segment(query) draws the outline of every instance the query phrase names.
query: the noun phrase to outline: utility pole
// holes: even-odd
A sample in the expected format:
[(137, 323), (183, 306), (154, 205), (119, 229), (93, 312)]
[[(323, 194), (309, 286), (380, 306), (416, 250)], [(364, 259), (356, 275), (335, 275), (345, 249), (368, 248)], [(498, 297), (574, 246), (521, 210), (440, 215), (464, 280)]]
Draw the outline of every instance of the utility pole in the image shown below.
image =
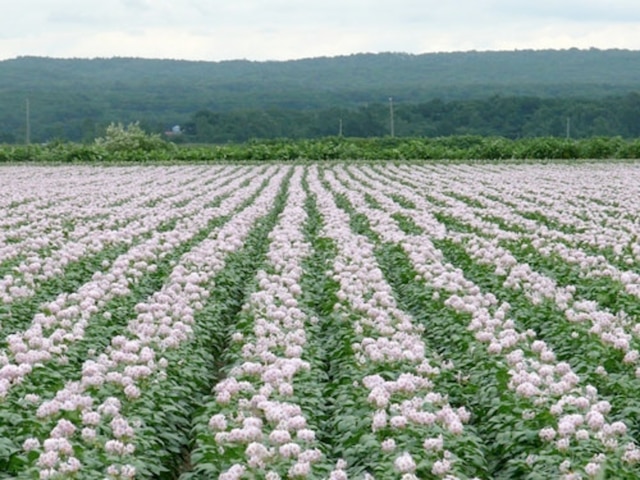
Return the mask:
[(343, 135), (343, 121), (341, 117), (339, 120), (339, 137), (342, 137)]
[(570, 117), (567, 117), (566, 122), (566, 138), (569, 139), (570, 137)]
[(29, 99), (27, 96), (26, 103), (26, 136), (25, 141), (26, 139), (26, 144), (29, 145), (30, 143), (31, 128), (30, 123), (30, 108)]
[(391, 137), (395, 137), (394, 118), (393, 101), (392, 97), (389, 97), (389, 104), (390, 124), (390, 133)]

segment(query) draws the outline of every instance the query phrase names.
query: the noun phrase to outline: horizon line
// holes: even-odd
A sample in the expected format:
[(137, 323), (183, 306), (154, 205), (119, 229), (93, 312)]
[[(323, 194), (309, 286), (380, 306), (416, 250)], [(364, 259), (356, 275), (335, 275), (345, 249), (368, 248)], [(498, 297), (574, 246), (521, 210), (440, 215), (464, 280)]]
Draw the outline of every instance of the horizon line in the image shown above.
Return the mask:
[(503, 49), (489, 49), (479, 50), (475, 49), (438, 51), (416, 53), (401, 51), (363, 51), (352, 53), (291, 58), (287, 59), (253, 59), (249, 58), (207, 59), (164, 57), (126, 56), (117, 55), (109, 56), (54, 56), (27, 54), (10, 57), (0, 58), (0, 62), (28, 59), (69, 60), (136, 60), (171, 61), (201, 63), (248, 62), (255, 63), (281, 63), (325, 59), (333, 59), (357, 56), (378, 55), (402, 55), (414, 57), (434, 55), (463, 54), (506, 53), (549, 52), (565, 52), (572, 51), (589, 52), (593, 51), (604, 52), (640, 52), (640, 49), (619, 48), (615, 47), (608, 48), (590, 47), (586, 48), (574, 47), (564, 48), (525, 48)]

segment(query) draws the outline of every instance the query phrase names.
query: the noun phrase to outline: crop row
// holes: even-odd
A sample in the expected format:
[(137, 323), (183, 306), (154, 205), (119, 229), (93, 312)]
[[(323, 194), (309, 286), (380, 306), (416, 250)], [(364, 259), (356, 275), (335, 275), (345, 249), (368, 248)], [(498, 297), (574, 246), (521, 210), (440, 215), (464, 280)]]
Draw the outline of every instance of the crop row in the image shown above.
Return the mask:
[(640, 285), (637, 206), (638, 167), (631, 165), (533, 166), (407, 165), (271, 165), (261, 166), (119, 167), (6, 167), (0, 170), (0, 180), (11, 187), (0, 193), (0, 479), (206, 479), (283, 478), (378, 479), (637, 478), (640, 474), (640, 328), (638, 324)]

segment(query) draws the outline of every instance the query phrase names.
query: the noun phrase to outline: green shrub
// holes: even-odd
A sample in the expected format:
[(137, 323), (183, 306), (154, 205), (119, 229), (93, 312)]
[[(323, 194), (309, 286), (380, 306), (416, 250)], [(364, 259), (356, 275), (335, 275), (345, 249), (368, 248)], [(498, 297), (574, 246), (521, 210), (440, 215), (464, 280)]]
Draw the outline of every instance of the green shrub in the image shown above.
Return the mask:
[(122, 123), (112, 123), (107, 127), (105, 137), (97, 138), (94, 143), (109, 153), (123, 152), (132, 153), (134, 158), (137, 154), (141, 152), (151, 152), (175, 150), (175, 145), (162, 139), (159, 134), (147, 134), (140, 126), (137, 122), (124, 127)]

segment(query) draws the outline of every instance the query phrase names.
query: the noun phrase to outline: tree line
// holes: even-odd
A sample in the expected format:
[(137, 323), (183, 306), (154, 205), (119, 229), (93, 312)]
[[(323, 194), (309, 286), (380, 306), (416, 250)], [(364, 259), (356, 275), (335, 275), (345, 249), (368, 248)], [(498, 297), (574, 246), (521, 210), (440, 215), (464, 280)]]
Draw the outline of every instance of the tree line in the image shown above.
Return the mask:
[(184, 126), (181, 142), (205, 143), (243, 142), (252, 139), (285, 138), (300, 139), (342, 135), (352, 137), (379, 137), (393, 134), (402, 137), (438, 137), (456, 135), (498, 136), (508, 138), (557, 137), (584, 138), (602, 136), (640, 137), (640, 93), (633, 92), (625, 95), (596, 99), (521, 97), (515, 96), (509, 97), (497, 95), (483, 99), (445, 101), (437, 99), (417, 104), (374, 103), (354, 109), (292, 110), (277, 109), (222, 112), (203, 110), (196, 112)]
[[(240, 143), (255, 139), (317, 139), (334, 136), (370, 138), (394, 135), (400, 137), (438, 137), (468, 135), (504, 137), (510, 139), (544, 137), (572, 138), (607, 137), (640, 138), (640, 93), (632, 92), (623, 95), (591, 99), (508, 96), (495, 95), (484, 99), (450, 100), (436, 99), (416, 104), (400, 103), (373, 103), (355, 108), (330, 108), (314, 110), (271, 109), (220, 111), (202, 109), (190, 115), (180, 126), (180, 133), (167, 135), (166, 139), (175, 143), (211, 144)], [(32, 134), (31, 142), (72, 141), (86, 144), (103, 135), (107, 126), (86, 119), (78, 125), (61, 123), (60, 127), (44, 137)], [(169, 128), (159, 122), (141, 121), (140, 125), (145, 131), (162, 134)], [(0, 133), (0, 143), (23, 143), (25, 138)]]
[[(161, 133), (177, 124), (187, 126), (203, 141), (239, 141), (246, 138), (270, 138), (274, 136), (309, 137), (338, 134), (340, 117), (343, 121), (343, 135), (356, 136), (378, 135), (389, 132), (385, 118), (389, 96), (397, 108), (397, 135), (437, 135), (484, 131), (507, 136), (564, 135), (567, 115), (571, 117), (571, 134), (578, 136), (593, 134), (629, 135), (626, 116), (596, 109), (620, 109), (608, 103), (588, 103), (608, 97), (621, 98), (639, 89), (640, 51), (618, 50), (562, 50), (433, 53), (418, 55), (402, 53), (359, 54), (278, 62), (256, 62), (248, 61), (200, 62), (130, 58), (65, 59), (29, 57), (0, 61), (0, 143), (20, 143), (26, 140), (25, 102), (30, 102), (30, 140), (40, 143), (61, 140), (89, 143), (103, 134), (110, 122), (138, 122), (148, 131)], [(491, 114), (491, 129), (482, 126)], [(527, 119), (530, 123), (514, 124), (513, 120)], [(551, 98), (560, 101), (554, 105), (544, 103)], [(501, 117), (506, 117), (510, 124), (500, 125)], [(486, 100), (499, 98), (495, 104), (486, 104)]]

